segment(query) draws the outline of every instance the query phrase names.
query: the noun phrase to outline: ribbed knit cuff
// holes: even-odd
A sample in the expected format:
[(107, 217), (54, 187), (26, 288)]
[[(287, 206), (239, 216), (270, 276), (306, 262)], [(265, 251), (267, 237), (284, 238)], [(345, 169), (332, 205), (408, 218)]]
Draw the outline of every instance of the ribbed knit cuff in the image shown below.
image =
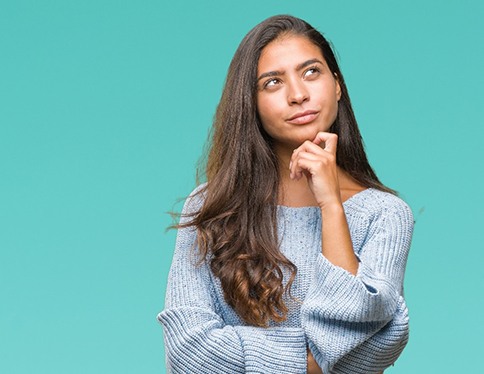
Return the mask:
[[(305, 301), (307, 307), (321, 309), (322, 316), (327, 319), (351, 322), (364, 322), (389, 321), (392, 317), (397, 305), (399, 295), (388, 281), (378, 277), (361, 262), (357, 277), (342, 268), (334, 265), (321, 254), (316, 261), (315, 283), (311, 286)], [(324, 304), (324, 310), (318, 306)]]
[(237, 327), (236, 330), (240, 337), (246, 362), (246, 373), (283, 374), (293, 374), (306, 373), (307, 365), (307, 352), (306, 339), (303, 330), (298, 328), (269, 328), (264, 330), (261, 335), (261, 328), (247, 327)]
[(178, 308), (180, 309), (165, 310), (158, 315), (158, 319), (164, 326), (166, 350), (167, 366), (171, 368), (170, 372), (177, 373), (204, 374), (209, 373), (213, 374), (244, 373), (244, 360), (241, 348), (240, 339), (234, 328), (228, 326), (224, 328), (221, 322), (210, 313), (200, 308)]

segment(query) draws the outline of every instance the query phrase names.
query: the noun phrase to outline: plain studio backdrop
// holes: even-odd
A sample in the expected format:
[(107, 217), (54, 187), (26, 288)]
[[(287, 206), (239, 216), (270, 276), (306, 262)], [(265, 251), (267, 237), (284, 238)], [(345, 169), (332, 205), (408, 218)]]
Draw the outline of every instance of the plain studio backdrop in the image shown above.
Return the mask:
[(0, 373), (32, 373), (165, 373), (162, 331), (154, 316), (163, 308), (164, 291), (174, 245), (175, 231), (164, 232), (172, 220), (165, 212), (182, 208), (177, 199), (185, 197), (195, 186), (195, 166), (203, 148), (231, 57), (243, 36), (256, 24), (271, 15), (289, 13), (309, 21), (335, 44), (371, 162), (384, 184), (398, 190), (415, 212), (416, 226), (406, 274), (405, 290), (411, 317), (411, 337), (405, 352), (387, 374), (430, 373), (476, 373), (481, 367), (484, 327), (482, 147), (484, 136), (483, 69), (483, 1), (381, 1), (191, 1), (109, 0), (65, 1), (1, 0), (0, 13)]

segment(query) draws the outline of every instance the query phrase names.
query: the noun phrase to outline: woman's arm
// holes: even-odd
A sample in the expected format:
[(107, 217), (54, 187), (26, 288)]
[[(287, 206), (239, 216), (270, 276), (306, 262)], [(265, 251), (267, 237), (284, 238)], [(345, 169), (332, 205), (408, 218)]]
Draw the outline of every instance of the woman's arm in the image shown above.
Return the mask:
[[(301, 310), (303, 326), (307, 334), (311, 351), (324, 372), (333, 372), (333, 367), (340, 373), (378, 373), (396, 360), (408, 338), (408, 320), (401, 292), (405, 267), (413, 226), (413, 218), (407, 205), (394, 196), (386, 193), (382, 201), (373, 202), (375, 212), (365, 212), (374, 216), (366, 236), (367, 241), (356, 258), (341, 200), (336, 161), (336, 134), (319, 133), (313, 142), (306, 142), (294, 152), (291, 161), (291, 177), (298, 180), (304, 174), (322, 212), (322, 255), (316, 261), (316, 278), (308, 293)], [(364, 351), (370, 358), (359, 362), (351, 359)], [(347, 359), (339, 366), (334, 366), (343, 358)], [(318, 145), (324, 142), (324, 149)]]
[(331, 370), (331, 374), (341, 374), (345, 373), (358, 374), (376, 373), (376, 370), (382, 370), (394, 364), (407, 343), (408, 339), (408, 314), (403, 299), (397, 310), (393, 319), (378, 332), (370, 338), (341, 358)]
[[(193, 246), (196, 240), (196, 231), (192, 228), (179, 229), (177, 242), (169, 277), (166, 295), (165, 309), (157, 316), (163, 326), (166, 351), (167, 368), (169, 373), (209, 373), (213, 374), (240, 373), (305, 373), (307, 364), (307, 342), (302, 328), (260, 328), (248, 326), (234, 326), (225, 323), (223, 315), (229, 311), (222, 312), (226, 306), (217, 301), (212, 280), (212, 275), (205, 262), (198, 265)], [(189, 211), (190, 207), (183, 210)]]
[[(342, 203), (336, 160), (337, 142), (338, 138), (336, 134), (320, 132), (312, 142), (308, 141), (304, 142), (292, 155), (290, 167), (292, 179), (301, 179), (305, 175), (309, 186), (321, 210), (322, 218), (322, 253), (333, 264), (355, 274), (358, 269), (358, 260), (355, 255)], [(319, 145), (324, 143), (324, 149)]]
[(335, 373), (377, 373), (389, 366), (398, 358), (408, 339), (408, 315), (404, 300), (401, 294), (404, 275), (413, 226), (413, 217), (409, 208), (403, 201), (392, 195), (385, 193), (378, 193), (378, 199), (366, 203), (364, 209), (372, 211), (365, 213), (369, 221), (364, 244), (358, 249), (360, 261), (356, 276), (341, 268), (334, 265), (323, 256), (317, 258), (315, 276), (301, 310), (302, 324), (308, 337), (310, 348), (316, 360), (323, 367), (323, 372), (338, 369)]

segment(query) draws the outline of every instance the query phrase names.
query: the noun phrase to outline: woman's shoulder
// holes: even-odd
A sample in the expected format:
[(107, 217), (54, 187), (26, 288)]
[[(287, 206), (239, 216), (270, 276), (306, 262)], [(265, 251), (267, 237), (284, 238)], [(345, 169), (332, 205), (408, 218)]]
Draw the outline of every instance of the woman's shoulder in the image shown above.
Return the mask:
[(183, 214), (192, 213), (199, 210), (202, 207), (205, 196), (206, 186), (207, 188), (207, 183), (202, 183), (193, 189), (192, 191), (186, 199), (184, 205), (183, 210)]
[(206, 183), (202, 183), (197, 186), (192, 190), (187, 199), (188, 200), (194, 198), (203, 198), (208, 184), (205, 182)]
[(366, 215), (374, 218), (379, 217), (398, 216), (404, 219), (413, 221), (413, 215), (410, 206), (400, 197), (394, 194), (374, 188), (368, 188), (354, 195), (345, 202), (344, 204), (347, 211)]

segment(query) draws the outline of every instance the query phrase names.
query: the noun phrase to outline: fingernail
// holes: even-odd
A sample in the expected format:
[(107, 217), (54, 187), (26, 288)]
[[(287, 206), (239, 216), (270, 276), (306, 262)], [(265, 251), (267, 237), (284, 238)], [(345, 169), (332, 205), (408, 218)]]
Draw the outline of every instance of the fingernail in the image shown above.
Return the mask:
[(289, 165), (289, 169), (293, 168), (292, 167), (292, 161), (290, 161)]

